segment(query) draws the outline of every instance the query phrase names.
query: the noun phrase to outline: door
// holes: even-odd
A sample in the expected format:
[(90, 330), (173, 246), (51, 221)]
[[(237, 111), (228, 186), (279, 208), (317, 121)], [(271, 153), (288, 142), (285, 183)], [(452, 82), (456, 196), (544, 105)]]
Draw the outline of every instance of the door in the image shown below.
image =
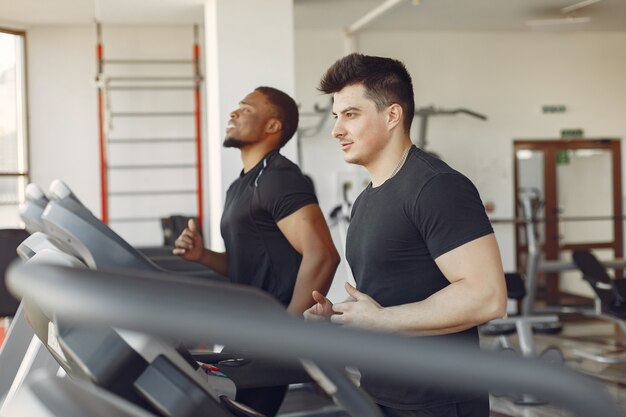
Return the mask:
[[(536, 210), (536, 224), (540, 246), (546, 260), (571, 260), (571, 251), (583, 248), (608, 251), (608, 257), (621, 257), (623, 252), (622, 233), (621, 167), (620, 141), (615, 139), (578, 139), (574, 140), (514, 140), (515, 200), (516, 218), (520, 218), (519, 193), (531, 191), (537, 195), (542, 203)], [(559, 273), (546, 274), (539, 282), (548, 304), (559, 304), (561, 290), (567, 291), (572, 280), (564, 281), (563, 289), (559, 285)], [(516, 227), (516, 251), (518, 267), (522, 266), (526, 250), (523, 229)]]

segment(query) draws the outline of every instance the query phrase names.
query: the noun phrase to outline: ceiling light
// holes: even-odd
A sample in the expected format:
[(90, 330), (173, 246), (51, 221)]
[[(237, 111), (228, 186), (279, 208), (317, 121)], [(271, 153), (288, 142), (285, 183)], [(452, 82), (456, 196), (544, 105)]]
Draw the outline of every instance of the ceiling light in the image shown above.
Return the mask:
[(530, 20), (526, 21), (526, 25), (531, 26), (546, 26), (550, 25), (573, 24), (580, 24), (589, 22), (592, 19), (589, 17), (561, 17), (563, 18), (546, 19)]

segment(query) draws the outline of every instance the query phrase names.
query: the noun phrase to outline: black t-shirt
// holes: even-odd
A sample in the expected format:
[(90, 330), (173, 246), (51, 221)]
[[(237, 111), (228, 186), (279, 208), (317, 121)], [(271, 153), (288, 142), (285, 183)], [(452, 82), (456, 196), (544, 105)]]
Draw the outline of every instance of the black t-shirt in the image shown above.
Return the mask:
[[(405, 304), (423, 300), (447, 286), (449, 282), (433, 260), (449, 251), (475, 239), (493, 232), (479, 195), (471, 181), (440, 160), (413, 146), (403, 166), (397, 174), (378, 187), (368, 186), (355, 201), (347, 235), (346, 256), (355, 278), (359, 290), (369, 295), (384, 307)], [(375, 377), (364, 372), (361, 384), (378, 403), (395, 408), (413, 409), (421, 406), (463, 401), (474, 397), (457, 392), (423, 386), (413, 386)], [(461, 340), (478, 347), (478, 335), (476, 327), (459, 333), (434, 337), (451, 342)]]
[(317, 204), (317, 200), (311, 184), (304, 176), (296, 165), (275, 150), (267, 155), (256, 166), (233, 182), (227, 191), (221, 223), (221, 233), (225, 243), (229, 275), (232, 282), (249, 285), (262, 289), (274, 296), (286, 306), (291, 299), (302, 257), (290, 244), (277, 226), (277, 222), (309, 204)]

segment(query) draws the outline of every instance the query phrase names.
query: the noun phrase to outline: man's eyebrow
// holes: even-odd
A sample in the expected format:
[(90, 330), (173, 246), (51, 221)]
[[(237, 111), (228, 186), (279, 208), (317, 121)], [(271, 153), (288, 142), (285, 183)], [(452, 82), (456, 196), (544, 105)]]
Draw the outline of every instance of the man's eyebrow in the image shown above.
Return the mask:
[[(339, 113), (343, 114), (344, 113), (352, 111), (360, 111), (360, 108), (355, 106), (349, 106), (339, 111)], [(335, 112), (333, 112), (333, 115), (337, 115), (337, 113)]]

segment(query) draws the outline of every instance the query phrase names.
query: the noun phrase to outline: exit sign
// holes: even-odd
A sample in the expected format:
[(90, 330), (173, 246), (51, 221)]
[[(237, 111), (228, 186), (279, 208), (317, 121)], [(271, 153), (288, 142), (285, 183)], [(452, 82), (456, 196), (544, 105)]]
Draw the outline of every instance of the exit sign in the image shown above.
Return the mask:
[(542, 112), (545, 113), (563, 113), (567, 110), (565, 105), (543, 105), (542, 108)]
[(584, 137), (584, 133), (583, 129), (577, 128), (575, 129), (561, 129), (561, 138), (580, 138)]

